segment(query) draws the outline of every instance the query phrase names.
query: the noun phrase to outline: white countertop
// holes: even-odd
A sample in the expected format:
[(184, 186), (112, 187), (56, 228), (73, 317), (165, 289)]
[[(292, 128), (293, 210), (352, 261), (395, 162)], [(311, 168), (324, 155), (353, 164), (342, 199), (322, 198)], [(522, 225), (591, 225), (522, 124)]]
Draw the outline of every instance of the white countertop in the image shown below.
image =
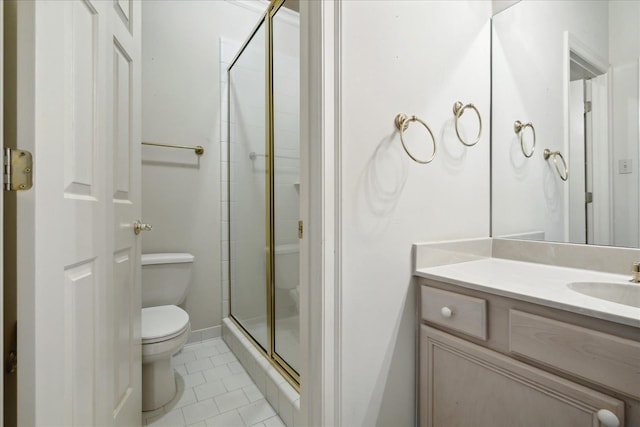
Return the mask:
[(624, 305), (584, 295), (570, 289), (567, 284), (571, 282), (603, 282), (629, 284), (630, 275), (621, 275), (571, 268), (493, 258), (486, 258), (478, 260), (416, 269), (415, 275), (422, 277), (481, 291), (547, 306), (640, 328), (640, 308)]

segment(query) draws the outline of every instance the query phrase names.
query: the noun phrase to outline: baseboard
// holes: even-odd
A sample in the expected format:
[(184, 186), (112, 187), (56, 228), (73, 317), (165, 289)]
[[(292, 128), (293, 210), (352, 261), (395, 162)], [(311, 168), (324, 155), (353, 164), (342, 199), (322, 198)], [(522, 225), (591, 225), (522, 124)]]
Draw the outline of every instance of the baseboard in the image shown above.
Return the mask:
[(222, 333), (221, 325), (212, 327), (206, 328), (191, 331), (191, 333), (188, 339), (186, 344), (198, 343), (200, 342), (209, 340), (214, 338), (221, 337)]

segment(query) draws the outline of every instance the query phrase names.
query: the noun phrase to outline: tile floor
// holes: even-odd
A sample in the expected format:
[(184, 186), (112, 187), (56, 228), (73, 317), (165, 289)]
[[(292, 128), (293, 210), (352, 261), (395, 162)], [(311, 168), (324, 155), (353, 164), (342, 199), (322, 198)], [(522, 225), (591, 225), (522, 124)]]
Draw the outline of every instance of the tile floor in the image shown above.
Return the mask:
[(216, 426), (233, 427), (284, 427), (282, 422), (230, 350), (220, 337), (210, 340), (185, 346), (182, 351), (173, 357), (173, 364), (176, 371), (178, 394), (174, 399), (163, 407), (154, 411), (142, 413), (142, 425), (157, 426), (187, 426), (212, 427)]

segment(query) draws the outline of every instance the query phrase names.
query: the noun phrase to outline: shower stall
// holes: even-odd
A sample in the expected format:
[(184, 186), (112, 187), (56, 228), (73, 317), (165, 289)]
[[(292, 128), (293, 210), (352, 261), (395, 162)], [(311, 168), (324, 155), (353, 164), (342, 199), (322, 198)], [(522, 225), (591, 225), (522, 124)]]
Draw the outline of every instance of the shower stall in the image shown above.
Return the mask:
[(227, 70), (228, 93), (229, 273), (229, 316), (273, 365), (295, 386), (299, 386), (299, 268), (298, 229), (300, 189), (299, 182), (299, 56), (299, 17), (296, 0), (276, 0), (271, 2), (266, 12)]

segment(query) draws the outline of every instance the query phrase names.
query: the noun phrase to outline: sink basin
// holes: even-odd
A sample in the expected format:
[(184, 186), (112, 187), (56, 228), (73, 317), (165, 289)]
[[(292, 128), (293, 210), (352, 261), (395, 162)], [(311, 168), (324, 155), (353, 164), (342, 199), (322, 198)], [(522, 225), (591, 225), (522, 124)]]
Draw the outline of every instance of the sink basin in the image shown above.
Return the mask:
[(574, 291), (589, 296), (633, 307), (640, 308), (640, 284), (628, 284), (597, 282), (574, 282), (568, 284), (568, 287)]

